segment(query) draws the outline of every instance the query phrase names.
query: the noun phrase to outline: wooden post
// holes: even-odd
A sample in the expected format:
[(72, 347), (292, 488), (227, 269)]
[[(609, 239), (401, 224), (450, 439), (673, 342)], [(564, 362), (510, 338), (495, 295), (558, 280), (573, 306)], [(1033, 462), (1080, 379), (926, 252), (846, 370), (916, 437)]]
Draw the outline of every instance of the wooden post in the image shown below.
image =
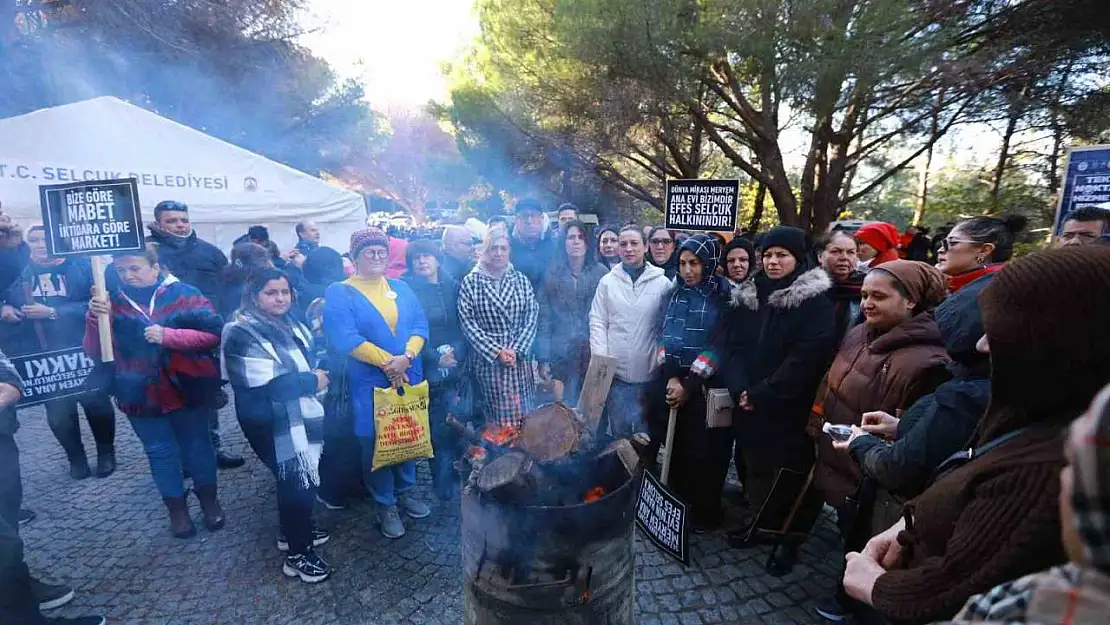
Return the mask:
[(671, 408), (669, 412), (668, 422), (665, 443), (665, 454), (661, 472), (661, 482), (664, 486), (668, 485), (669, 476), (671, 463), (673, 455), (673, 443), (676, 424), (677, 408)]
[[(98, 315), (99, 340), (101, 348), (101, 360), (106, 363), (114, 361), (114, 354), (111, 331), (111, 319), (110, 315)], [(108, 299), (105, 276), (106, 268), (103, 255), (94, 255), (91, 260), (93, 272), (94, 283), (98, 297)]]
[(594, 353), (591, 358), (583, 383), (576, 408), (585, 417), (586, 429), (591, 436), (596, 435), (598, 426), (609, 392), (618, 362), (615, 358)]

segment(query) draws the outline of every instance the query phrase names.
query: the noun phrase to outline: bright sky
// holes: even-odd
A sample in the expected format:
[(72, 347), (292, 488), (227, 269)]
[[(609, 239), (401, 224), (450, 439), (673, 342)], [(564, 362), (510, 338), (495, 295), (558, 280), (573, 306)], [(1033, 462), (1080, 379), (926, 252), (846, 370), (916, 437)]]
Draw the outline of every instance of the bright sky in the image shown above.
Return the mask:
[(446, 80), (441, 71), (442, 63), (454, 58), (478, 33), (477, 21), (472, 11), (473, 0), (309, 0), (304, 26), (317, 29), (301, 40), (316, 54), (326, 60), (341, 77), (355, 77), (365, 86), (368, 101), (376, 109), (421, 106), (431, 99), (443, 99), (446, 94)]

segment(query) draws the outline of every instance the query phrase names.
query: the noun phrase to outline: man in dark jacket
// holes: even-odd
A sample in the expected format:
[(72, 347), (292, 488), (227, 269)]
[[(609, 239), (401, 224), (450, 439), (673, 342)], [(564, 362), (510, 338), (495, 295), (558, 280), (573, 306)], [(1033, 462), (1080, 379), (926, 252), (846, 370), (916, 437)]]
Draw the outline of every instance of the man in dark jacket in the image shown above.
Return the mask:
[(295, 228), (298, 239), (298, 242), (294, 248), (295, 251), (305, 256), (320, 246), (320, 231), (318, 226), (315, 222), (306, 220), (298, 223)]
[(548, 218), (536, 200), (526, 198), (518, 202), (514, 208), (515, 223), (512, 235), (510, 260), (516, 269), (524, 274), (529, 280), (534, 290), (538, 290), (548, 266), (554, 255), (554, 241), (546, 236), (547, 232), (546, 223)]
[[(215, 246), (199, 238), (192, 228), (187, 205), (174, 201), (163, 201), (156, 205), (154, 211), (156, 223), (148, 226), (151, 232), (148, 240), (160, 244), (159, 259), (162, 266), (180, 280), (197, 288), (219, 311), (221, 287), (220, 273), (228, 264), (227, 256)], [(246, 463), (242, 457), (225, 452), (222, 448), (219, 430), (218, 412), (214, 410), (210, 412), (212, 439), (217, 451), (217, 457), (219, 468), (237, 468)]]
[(443, 267), (452, 277), (456, 282), (461, 281), (463, 277), (474, 268), (474, 249), (480, 241), (476, 241), (472, 232), (464, 226), (454, 225), (449, 225), (444, 228), (442, 236)]
[(73, 589), (66, 586), (45, 584), (31, 577), (24, 559), (23, 544), (19, 534), (19, 522), (22, 491), (19, 454), (14, 435), (18, 427), (14, 405), (22, 398), (22, 382), (6, 356), (0, 353), (0, 623), (7, 625), (104, 625), (106, 620), (99, 616), (64, 619), (45, 619), (39, 610), (59, 607), (73, 598)]

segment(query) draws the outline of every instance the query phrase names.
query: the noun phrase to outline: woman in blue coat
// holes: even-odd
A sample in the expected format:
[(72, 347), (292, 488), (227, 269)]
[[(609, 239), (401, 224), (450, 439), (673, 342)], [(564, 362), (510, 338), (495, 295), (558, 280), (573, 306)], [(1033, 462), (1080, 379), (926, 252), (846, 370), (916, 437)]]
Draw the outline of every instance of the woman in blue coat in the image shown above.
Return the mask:
[(400, 517), (401, 511), (413, 518), (426, 518), (431, 512), (427, 505), (407, 495), (415, 484), (416, 470), (414, 461), (372, 470), (376, 434), (374, 420), (374, 388), (400, 387), (404, 383), (415, 385), (425, 380), (420, 354), (430, 334), (427, 320), (416, 296), (405, 282), (384, 278), (389, 261), (389, 240), (384, 232), (376, 228), (369, 228), (352, 233), (350, 255), (356, 266), (356, 276), (328, 288), (325, 299), (325, 333), (332, 348), (340, 354), (347, 354), (347, 377), (356, 435), (361, 443), (364, 480), (379, 510), (378, 519), (383, 535), (390, 539), (400, 538), (406, 532)]

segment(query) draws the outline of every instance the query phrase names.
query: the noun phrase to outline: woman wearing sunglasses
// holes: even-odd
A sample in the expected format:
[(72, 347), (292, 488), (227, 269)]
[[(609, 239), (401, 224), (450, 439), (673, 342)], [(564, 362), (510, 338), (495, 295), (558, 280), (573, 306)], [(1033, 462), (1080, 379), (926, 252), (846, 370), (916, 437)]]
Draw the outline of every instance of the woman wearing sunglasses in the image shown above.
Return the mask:
[(959, 222), (939, 245), (937, 266), (947, 277), (949, 293), (954, 293), (983, 277), (998, 272), (1013, 255), (1013, 248), (1017, 234), (1024, 229), (1028, 219), (1020, 215), (1009, 215), (1001, 217), (979, 216)]

